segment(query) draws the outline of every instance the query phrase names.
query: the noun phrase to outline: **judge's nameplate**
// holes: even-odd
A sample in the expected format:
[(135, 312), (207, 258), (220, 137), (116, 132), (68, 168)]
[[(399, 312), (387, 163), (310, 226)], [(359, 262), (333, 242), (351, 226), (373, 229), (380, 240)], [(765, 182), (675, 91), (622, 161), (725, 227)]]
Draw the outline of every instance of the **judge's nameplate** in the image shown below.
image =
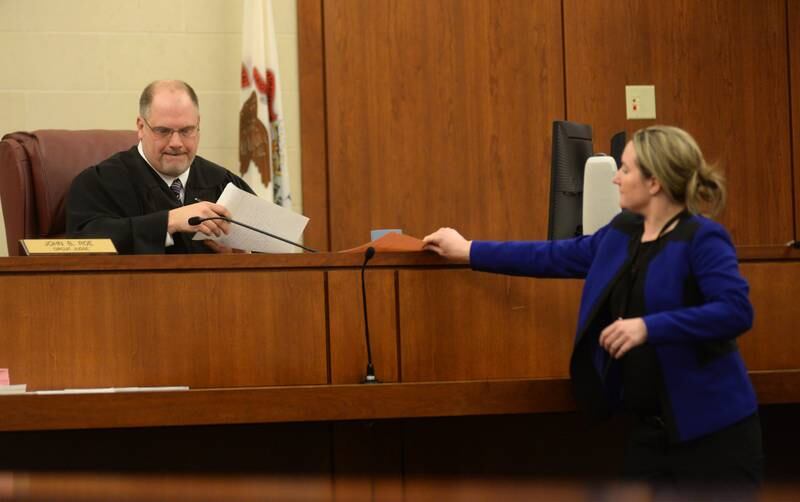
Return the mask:
[(92, 255), (105, 254), (117, 254), (117, 251), (111, 239), (22, 239), (20, 242), (22, 248), (26, 255), (31, 256), (56, 255), (73, 255), (88, 254)]

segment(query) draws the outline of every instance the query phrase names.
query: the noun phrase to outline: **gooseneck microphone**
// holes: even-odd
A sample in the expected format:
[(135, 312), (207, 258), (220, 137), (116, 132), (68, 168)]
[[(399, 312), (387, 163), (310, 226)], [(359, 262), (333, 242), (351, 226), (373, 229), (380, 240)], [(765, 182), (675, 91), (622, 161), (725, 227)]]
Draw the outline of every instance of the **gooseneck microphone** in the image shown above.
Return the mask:
[(365, 258), (361, 270), (361, 284), (365, 334), (367, 353), (367, 364), (366, 375), (363, 383), (379, 383), (375, 375), (375, 371), (373, 366), (370, 341), (368, 321), (367, 305), (367, 301), (365, 289), (365, 271), (367, 264), (375, 254), (375, 248), (371, 246), (365, 250)]
[(256, 232), (270, 237), (300, 248), (313, 253), (316, 253), (317, 251), (297, 243), (263, 230), (251, 226), (226, 217), (219, 216), (202, 218), (197, 216), (188, 218), (188, 224), (194, 226), (201, 224), (203, 222), (213, 220), (221, 220), (238, 225)]

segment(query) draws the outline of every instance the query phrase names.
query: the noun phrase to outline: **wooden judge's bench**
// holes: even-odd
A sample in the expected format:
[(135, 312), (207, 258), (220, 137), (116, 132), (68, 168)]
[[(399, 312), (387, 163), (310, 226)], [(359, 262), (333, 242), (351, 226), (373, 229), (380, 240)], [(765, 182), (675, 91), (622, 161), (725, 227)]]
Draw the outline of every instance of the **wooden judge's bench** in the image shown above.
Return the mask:
[[(620, 462), (625, 419), (595, 425), (574, 410), (567, 371), (582, 281), (526, 279), (472, 272), (427, 253), (378, 253), (366, 269), (366, 284), (372, 352), (379, 384), (361, 384), (367, 366), (359, 272), (364, 255), (322, 253), (289, 255), (18, 257), (0, 258), (0, 368), (9, 368), (12, 383), (27, 383), (29, 394), (0, 397), (0, 469), (295, 473), (307, 474), (409, 476), (413, 474), (614, 477)], [(796, 427), (800, 397), (800, 339), (797, 335), (796, 300), (800, 282), (800, 255), (795, 251), (738, 249), (756, 311), (755, 328), (739, 341), (759, 397), (773, 478), (790, 477), (798, 469), (787, 455), (798, 446)], [(141, 391), (38, 395), (33, 390), (139, 387)], [(147, 391), (161, 386), (189, 386), (189, 391)]]

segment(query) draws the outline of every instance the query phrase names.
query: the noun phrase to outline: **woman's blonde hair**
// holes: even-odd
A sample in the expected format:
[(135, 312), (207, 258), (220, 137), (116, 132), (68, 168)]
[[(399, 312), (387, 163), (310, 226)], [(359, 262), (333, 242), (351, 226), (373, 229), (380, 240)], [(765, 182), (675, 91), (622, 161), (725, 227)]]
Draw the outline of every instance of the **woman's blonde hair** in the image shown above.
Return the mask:
[(677, 127), (657, 125), (641, 129), (635, 132), (632, 140), (637, 156), (640, 169), (645, 177), (655, 177), (672, 200), (684, 204), (692, 214), (717, 215), (725, 205), (726, 193), (724, 176), (713, 167), (707, 164), (699, 147), (693, 137), (685, 131)]

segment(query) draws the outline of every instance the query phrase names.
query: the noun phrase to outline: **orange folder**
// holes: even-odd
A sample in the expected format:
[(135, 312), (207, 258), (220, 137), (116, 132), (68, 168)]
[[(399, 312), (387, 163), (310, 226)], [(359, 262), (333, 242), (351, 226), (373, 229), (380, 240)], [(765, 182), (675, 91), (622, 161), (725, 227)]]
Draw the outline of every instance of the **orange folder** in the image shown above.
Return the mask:
[(376, 252), (416, 252), (423, 251), (423, 241), (417, 238), (402, 234), (390, 232), (373, 241), (364, 244), (357, 247), (341, 251), (339, 252), (349, 253), (364, 252), (370, 246), (374, 248)]

